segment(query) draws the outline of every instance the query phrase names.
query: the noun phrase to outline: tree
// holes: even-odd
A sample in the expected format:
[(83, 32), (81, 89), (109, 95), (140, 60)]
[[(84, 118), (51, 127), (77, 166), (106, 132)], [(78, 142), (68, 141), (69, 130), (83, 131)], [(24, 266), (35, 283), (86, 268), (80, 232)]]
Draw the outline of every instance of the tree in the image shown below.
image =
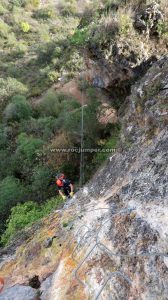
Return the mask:
[(24, 187), (21, 184), (19, 180), (13, 177), (7, 176), (9, 177), (7, 177), (1, 181), (0, 186), (0, 231), (5, 225), (5, 221), (7, 217), (8, 217), (10, 213), (10, 209), (19, 202), (24, 200), (26, 195), (26, 191)]
[[(32, 177), (31, 178), (32, 183), (31, 184), (31, 191), (32, 189), (34, 199), (36, 199), (36, 201), (41, 202), (45, 200), (50, 196), (49, 194), (51, 181), (52, 181), (52, 169), (46, 166), (36, 166), (38, 167), (34, 168)], [(53, 194), (54, 196), (54, 193)]]
[(23, 228), (27, 225), (29, 224), (29, 225), (40, 218), (41, 214), (37, 204), (31, 201), (30, 201), (23, 204), (19, 204), (11, 209), (11, 214), (7, 222), (7, 228), (5, 232), (2, 236), (2, 238), (1, 240), (4, 245), (15, 233)]
[(6, 100), (11, 97), (18, 93), (21, 94), (26, 94), (27, 92), (28, 91), (26, 86), (14, 78), (8, 77), (7, 78), (7, 79), (0, 78), (0, 102), (2, 102), (2, 105), (1, 103), (2, 108), (6, 105), (5, 100)]
[(7, 121), (19, 121), (23, 119), (29, 119), (32, 114), (32, 110), (30, 104), (27, 102), (25, 97), (20, 95), (19, 95), (12, 97), (12, 102), (9, 104), (7, 106), (4, 111), (3, 116), (4, 114), (4, 119)]
[(22, 133), (18, 136), (17, 143), (18, 146), (16, 150), (17, 154), (20, 154), (24, 159), (33, 164), (33, 163), (37, 156), (39, 151), (41, 150), (43, 145), (43, 141), (41, 139), (35, 138), (31, 136), (30, 137), (25, 134), (27, 133)]

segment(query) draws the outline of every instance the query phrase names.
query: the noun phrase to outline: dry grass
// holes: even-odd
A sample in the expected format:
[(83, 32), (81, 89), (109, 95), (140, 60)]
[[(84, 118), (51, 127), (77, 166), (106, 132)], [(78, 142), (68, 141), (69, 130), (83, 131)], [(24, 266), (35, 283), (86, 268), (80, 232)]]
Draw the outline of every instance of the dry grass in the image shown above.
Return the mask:
[(168, 21), (168, 5), (166, 4), (168, 4), (167, 1), (168, 0), (160, 0), (159, 2), (164, 15), (166, 21)]
[(101, 24), (103, 28), (102, 29), (109, 32), (109, 31), (113, 31), (115, 27), (116, 28), (118, 27), (118, 23), (117, 16), (113, 15), (110, 13), (107, 14), (109, 15), (104, 15), (101, 17), (100, 24)]

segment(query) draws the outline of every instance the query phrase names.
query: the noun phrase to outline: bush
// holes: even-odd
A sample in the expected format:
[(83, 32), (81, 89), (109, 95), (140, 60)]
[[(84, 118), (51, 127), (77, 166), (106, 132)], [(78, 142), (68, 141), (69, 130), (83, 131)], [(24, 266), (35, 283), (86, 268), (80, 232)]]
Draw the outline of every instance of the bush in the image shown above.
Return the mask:
[(34, 18), (46, 20), (50, 18), (54, 17), (55, 13), (54, 15), (54, 9), (50, 8), (42, 8), (34, 12), (33, 16)]
[(29, 162), (33, 164), (33, 162), (36, 158), (38, 153), (42, 147), (44, 142), (40, 139), (32, 137), (27, 136), (26, 133), (22, 133), (18, 136), (17, 141), (17, 146), (16, 153), (23, 158)]
[(40, 105), (39, 109), (42, 114), (42, 115), (47, 116), (51, 116), (58, 117), (60, 113), (61, 110), (60, 103), (59, 101), (56, 93), (53, 92), (55, 91), (51, 91), (47, 92), (42, 101), (40, 104)]
[(18, 43), (15, 35), (14, 32), (10, 32), (12, 33), (8, 33), (7, 40), (5, 44), (6, 47), (11, 47), (12, 49), (16, 46), (17, 48), (17, 46), (19, 43), (19, 41)]
[(0, 149), (5, 149), (7, 145), (7, 135), (6, 135), (4, 126), (1, 124), (0, 125)]
[(59, 6), (60, 13), (64, 16), (66, 16), (75, 15), (77, 12), (77, 5), (76, 0), (70, 0), (66, 1), (62, 0)]
[(10, 4), (11, 8), (14, 8), (15, 6), (18, 7), (24, 7), (28, 5), (32, 5), (35, 9), (36, 8), (40, 5), (40, 0), (10, 0)]
[(14, 157), (12, 152), (7, 149), (8, 144), (6, 142), (6, 147), (4, 147), (4, 149), (0, 147), (1, 148), (0, 151), (0, 171), (1, 169), (0, 176), (0, 180), (2, 180), (6, 177), (8, 176), (12, 176), (13, 174), (15, 162), (14, 161)]
[(41, 202), (45, 200), (48, 196), (48, 191), (52, 178), (52, 171), (49, 167), (45, 166), (37, 166), (33, 171), (33, 175), (31, 179), (32, 182), (31, 189), (36, 200), (37, 201)]
[(87, 42), (88, 34), (88, 29), (86, 26), (85, 28), (79, 29), (76, 30), (74, 34), (70, 39), (70, 43), (73, 45), (77, 46), (81, 46)]
[(40, 3), (40, 0), (31, 0), (29, 1), (32, 6), (36, 8), (39, 7)]
[(159, 37), (165, 39), (163, 38), (168, 38), (168, 25), (166, 21), (161, 20), (159, 21), (158, 22), (157, 27), (157, 31), (159, 35)]
[(30, 30), (30, 26), (28, 22), (21, 22), (20, 25), (20, 29), (23, 31), (21, 32), (28, 33)]
[(0, 229), (4, 227), (6, 218), (9, 215), (11, 207), (13, 207), (17, 202), (22, 201), (25, 199), (25, 189), (17, 179), (13, 177), (7, 177), (1, 181), (0, 186)]
[(1, 241), (4, 245), (5, 244), (9, 243), (12, 238), (15, 234), (29, 225), (29, 226), (36, 221), (40, 219), (51, 212), (52, 210), (57, 208), (58, 207), (62, 206), (63, 203), (62, 198), (58, 197), (57, 198), (53, 198), (49, 200), (42, 205), (40, 206), (37, 204), (31, 201), (27, 202), (23, 204), (19, 204), (16, 206), (12, 208), (10, 217), (7, 221), (7, 228), (3, 235), (2, 234)]
[(48, 74), (49, 81), (52, 83), (57, 82), (60, 76), (60, 73), (59, 73), (55, 71), (50, 71)]
[(0, 15), (4, 15), (7, 11), (7, 10), (1, 3), (0, 5)]
[(15, 46), (14, 49), (13, 54), (12, 52), (13, 57), (17, 58), (21, 58), (25, 56), (26, 53), (28, 48), (26, 44), (22, 42), (17, 42), (19, 43), (13, 43), (17, 45)]
[(3, 38), (7, 38), (10, 30), (10, 27), (2, 20), (0, 20), (0, 37)]
[(127, 36), (131, 31), (132, 33), (133, 27), (133, 23), (131, 17), (130, 18), (129, 14), (123, 13), (119, 13), (119, 17), (118, 15), (119, 21), (119, 34), (122, 35)]
[(27, 121), (23, 120), (20, 124), (20, 129), (22, 132), (26, 132), (28, 134), (33, 134), (37, 136), (42, 138), (42, 139), (47, 141), (48, 140), (52, 138), (56, 132), (57, 126), (57, 121), (54, 117), (48, 116), (50, 117), (45, 117), (36, 119), (32, 118), (31, 119)]
[(41, 48), (40, 46), (40, 50), (39, 48), (37, 54), (38, 55), (37, 59), (37, 63), (40, 65), (45, 65), (45, 66), (49, 64), (50, 62), (51, 64), (52, 57), (55, 47), (56, 46), (52, 43), (46, 43), (48, 44), (44, 44)]
[(6, 79), (0, 78), (0, 101), (2, 101), (11, 97), (15, 94), (24, 94), (28, 91), (26, 86), (14, 78), (9, 77)]
[(92, 161), (93, 165), (98, 166), (99, 166), (108, 158), (110, 154), (113, 154), (113, 152), (110, 152), (109, 149), (116, 149), (119, 139), (120, 130), (120, 126), (116, 127), (114, 131), (113, 136), (109, 139), (107, 141), (103, 147), (102, 152), (96, 154)]
[(36, 203), (32, 202), (28, 202), (24, 204), (19, 204), (11, 209), (11, 213), (10, 217), (7, 222), (7, 228), (5, 232), (2, 236), (1, 241), (3, 244), (7, 243), (14, 234), (18, 231), (26, 227), (26, 225), (31, 224), (37, 220), (41, 217), (41, 213), (38, 209), (38, 205)]
[(77, 101), (70, 97), (66, 96), (62, 94), (57, 94), (52, 90), (51, 90), (47, 92), (42, 101), (40, 104), (39, 109), (40, 113), (44, 116), (50, 116), (57, 117), (55, 118), (61, 117), (62, 114), (67, 114), (67, 110), (69, 112), (74, 110), (75, 109), (80, 107), (80, 105)]
[(12, 102), (9, 104), (7, 106), (4, 112), (4, 119), (7, 121), (19, 121), (23, 119), (29, 119), (32, 114), (32, 111), (30, 106), (28, 102), (27, 102), (25, 97), (20, 95), (19, 95), (12, 97)]
[(62, 48), (58, 46), (54, 49), (53, 54), (54, 59), (55, 58), (59, 58), (61, 56), (62, 52)]

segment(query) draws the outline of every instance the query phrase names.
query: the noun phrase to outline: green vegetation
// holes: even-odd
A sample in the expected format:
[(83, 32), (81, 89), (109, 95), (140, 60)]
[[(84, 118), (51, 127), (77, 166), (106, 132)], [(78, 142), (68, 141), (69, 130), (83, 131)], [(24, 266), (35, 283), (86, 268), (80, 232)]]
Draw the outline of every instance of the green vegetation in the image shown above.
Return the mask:
[(74, 34), (71, 38), (70, 41), (72, 45), (79, 46), (83, 46), (87, 41), (88, 33), (88, 29), (86, 26), (85, 28), (77, 29)]
[(0, 78), (0, 95), (1, 107), (3, 108), (7, 102), (8, 99), (16, 94), (25, 94), (27, 91), (27, 89), (25, 85), (18, 81), (14, 78), (9, 77), (6, 79)]
[(49, 200), (42, 205), (38, 205), (37, 203), (30, 201), (27, 202), (23, 204), (19, 204), (11, 209), (11, 214), (8, 220), (7, 221), (7, 226), (6, 230), (2, 236), (0, 241), (4, 244), (5, 244), (9, 243), (14, 236), (15, 236), (17, 232), (23, 229), (27, 226), (29, 226), (36, 221), (47, 215), (54, 209), (59, 208), (63, 205), (63, 201), (62, 198), (58, 197), (57, 198), (53, 198)]
[(120, 124), (115, 124), (117, 125), (111, 125), (112, 128), (113, 126), (113, 133), (112, 137), (111, 137), (105, 141), (103, 143), (102, 151), (96, 154), (94, 158), (93, 159), (92, 163), (94, 167), (97, 167), (101, 165), (109, 156), (110, 155), (114, 154), (117, 150), (119, 140), (120, 136), (120, 131), (121, 127)]
[(164, 40), (168, 39), (168, 25), (167, 21), (159, 21), (157, 26), (157, 30), (160, 38), (164, 39), (162, 40), (166, 39)]
[(77, 1), (75, 0), (62, 0), (59, 6), (60, 11), (63, 16), (75, 15), (77, 12)]
[[(1, 181), (0, 186), (0, 220), (1, 218), (0, 230), (3, 229), (4, 225), (4, 221), (6, 217), (7, 217), (9, 212), (12, 207), (13, 206), (17, 204), (17, 202), (21, 201), (23, 198), (23, 196), (25, 200), (26, 196), (26, 191), (25, 189), (19, 181), (19, 180), (13, 177), (10, 177), (8, 176)], [(3, 220), (3, 224), (2, 222)]]
[(24, 33), (28, 33), (30, 30), (30, 26), (28, 22), (21, 22), (20, 25), (21, 29)]
[(4, 111), (4, 117), (5, 121), (9, 122), (20, 121), (23, 119), (28, 119), (30, 118), (32, 114), (32, 110), (30, 104), (27, 102), (25, 97), (23, 96), (17, 95), (12, 98), (11, 101), (6, 107)]

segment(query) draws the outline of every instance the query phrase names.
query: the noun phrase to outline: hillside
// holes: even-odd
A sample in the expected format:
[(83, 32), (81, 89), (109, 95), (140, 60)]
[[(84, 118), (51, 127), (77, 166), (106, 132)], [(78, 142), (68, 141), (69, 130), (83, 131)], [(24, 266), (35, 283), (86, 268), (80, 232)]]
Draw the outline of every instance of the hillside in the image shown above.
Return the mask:
[[(1, 109), (0, 126), (0, 230), (1, 234), (0, 283), (4, 279), (4, 286), (0, 293), (0, 300), (68, 300), (77, 299), (162, 300), (167, 300), (168, 290), (168, 231), (168, 183), (168, 152), (168, 12), (165, 1), (119, 1), (65, 1), (11, 0), (0, 3), (0, 43), (1, 47), (0, 90)], [(75, 184), (75, 195), (65, 203), (58, 194), (55, 184), (55, 176), (57, 172), (64, 172)], [(80, 154), (73, 152), (60, 152), (56, 153), (55, 149), (79, 149), (81, 145), (81, 108), (84, 104), (84, 149), (100, 149), (97, 153), (91, 151), (84, 155), (83, 177), (83, 187), (80, 187)]]

